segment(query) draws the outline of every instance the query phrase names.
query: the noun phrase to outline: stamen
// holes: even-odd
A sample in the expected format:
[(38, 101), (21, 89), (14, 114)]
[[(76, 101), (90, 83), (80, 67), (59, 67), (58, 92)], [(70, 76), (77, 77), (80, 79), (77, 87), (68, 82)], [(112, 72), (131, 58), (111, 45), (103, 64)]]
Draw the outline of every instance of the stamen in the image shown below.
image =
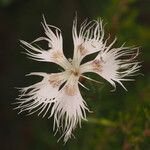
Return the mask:
[(80, 76), (83, 78), (84, 80), (84, 78), (92, 81), (96, 83), (102, 84), (102, 82), (95, 80), (86, 76), (82, 75)]

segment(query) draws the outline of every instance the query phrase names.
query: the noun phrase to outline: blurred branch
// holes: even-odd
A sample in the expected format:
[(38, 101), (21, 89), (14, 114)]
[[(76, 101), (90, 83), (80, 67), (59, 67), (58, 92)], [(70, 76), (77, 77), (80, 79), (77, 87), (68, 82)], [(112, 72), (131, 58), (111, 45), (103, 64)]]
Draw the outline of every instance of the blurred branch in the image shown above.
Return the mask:
[(88, 118), (88, 123), (97, 124), (97, 125), (101, 125), (109, 127), (117, 127), (118, 126), (117, 122), (110, 120), (109, 120), (105, 118), (98, 118), (100, 119), (94, 118)]

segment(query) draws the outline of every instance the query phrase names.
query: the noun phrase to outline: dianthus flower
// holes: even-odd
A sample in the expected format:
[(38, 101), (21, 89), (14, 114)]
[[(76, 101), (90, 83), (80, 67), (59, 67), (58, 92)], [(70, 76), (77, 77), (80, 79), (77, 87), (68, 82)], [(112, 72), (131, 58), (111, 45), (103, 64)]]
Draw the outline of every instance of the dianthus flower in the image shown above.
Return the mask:
[[(35, 40), (31, 43), (26, 42), (21, 40), (21, 42), (25, 47), (26, 54), (32, 59), (37, 61), (46, 62), (50, 62), (55, 63), (63, 68), (63, 72), (55, 73), (34, 72), (27, 75), (42, 76), (42, 81), (24, 88), (19, 88), (20, 94), (16, 102), (18, 105), (15, 109), (20, 109), (20, 113), (25, 111), (29, 114), (32, 114), (38, 111), (38, 115), (43, 114), (43, 117), (48, 115), (48, 118), (52, 117), (54, 118), (54, 122), (53, 126), (55, 131), (61, 131), (62, 135), (61, 138), (63, 137), (65, 143), (72, 135), (72, 133), (78, 124), (81, 126), (81, 121), (82, 119), (86, 120), (86, 111), (89, 111), (88, 107), (86, 103), (82, 97), (79, 89), (79, 85), (86, 88), (81, 82), (80, 78), (88, 79), (96, 82), (95, 80), (85, 76), (85, 73), (92, 72), (97, 74), (103, 78), (107, 81), (116, 89), (116, 82), (120, 84), (124, 89), (126, 89), (122, 83), (122, 81), (127, 81), (134, 80), (129, 77), (135, 76), (140, 67), (139, 62), (135, 60), (138, 54), (138, 48), (130, 47), (124, 47), (124, 45), (118, 48), (112, 48), (116, 40), (116, 37), (114, 40), (109, 46), (107, 40), (104, 39), (104, 29), (103, 25), (102, 20), (96, 21), (89, 21), (91, 22), (84, 21), (80, 27), (79, 32), (77, 30), (77, 19), (75, 19), (73, 23), (72, 32), (74, 48), (73, 59), (67, 59), (63, 52), (63, 40), (62, 35), (60, 29), (54, 26), (46, 24), (45, 18), (42, 24), (45, 32), (45, 37), (40, 37)], [(92, 60), (85, 63), (82, 63), (83, 58), (88, 55), (92, 54), (97, 52), (97, 56)], [(49, 49), (45, 50), (38, 46), (37, 47), (37, 42), (45, 40), (48, 44), (48, 48)]]

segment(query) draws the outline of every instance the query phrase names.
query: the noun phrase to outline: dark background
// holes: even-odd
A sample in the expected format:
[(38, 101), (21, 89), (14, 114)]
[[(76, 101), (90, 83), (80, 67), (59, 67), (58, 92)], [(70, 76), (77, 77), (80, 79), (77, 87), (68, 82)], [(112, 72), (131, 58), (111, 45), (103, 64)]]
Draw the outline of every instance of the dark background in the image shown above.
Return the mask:
[[(150, 31), (149, 27), (150, 23), (150, 0), (64, 0), (0, 0), (0, 74), (1, 84), (0, 115), (0, 150), (47, 150), (108, 150), (146, 150), (150, 149), (150, 58)], [(62, 140), (58, 144), (57, 141), (60, 135), (53, 136), (52, 128), (53, 120), (40, 117), (37, 117), (37, 114), (30, 116), (26, 116), (26, 114), (17, 115), (17, 111), (13, 109), (13, 103), (18, 94), (17, 90), (14, 87), (26, 86), (35, 83), (35, 79), (31, 79), (24, 76), (25, 74), (36, 71), (53, 72), (51, 71), (58, 70), (51, 64), (37, 62), (27, 59), (25, 55), (20, 52), (24, 50), (20, 46), (19, 39), (22, 39), (26, 41), (32, 41), (43, 34), (43, 29), (40, 22), (42, 21), (42, 14), (44, 14), (48, 23), (57, 26), (62, 30), (64, 42), (64, 47), (66, 56), (71, 56), (73, 46), (71, 33), (72, 23), (76, 12), (77, 12), (79, 24), (87, 18), (92, 19), (102, 18), (107, 25), (105, 26), (106, 38), (110, 32), (112, 40), (115, 35), (119, 38), (115, 46), (119, 46), (126, 41), (126, 46), (141, 46), (140, 51), (139, 61), (142, 61), (142, 66), (141, 71), (144, 75), (136, 76), (136, 82), (124, 83), (128, 90), (128, 92), (124, 91), (119, 85), (115, 92), (110, 92), (112, 87), (105, 81), (103, 85), (98, 85), (85, 80), (85, 84), (90, 88), (90, 92), (83, 90), (81, 92), (93, 113), (88, 115), (88, 122), (82, 122), (82, 129), (77, 128), (74, 133), (77, 139), (70, 139), (64, 147)]]

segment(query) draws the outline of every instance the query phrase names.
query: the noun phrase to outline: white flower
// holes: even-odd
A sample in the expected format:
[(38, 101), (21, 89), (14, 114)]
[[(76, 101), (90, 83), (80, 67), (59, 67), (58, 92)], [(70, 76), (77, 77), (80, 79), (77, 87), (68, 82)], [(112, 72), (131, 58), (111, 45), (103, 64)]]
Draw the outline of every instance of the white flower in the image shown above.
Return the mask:
[[(84, 73), (89, 72), (93, 72), (97, 74), (105, 79), (116, 88), (115, 82), (119, 83), (124, 88), (126, 89), (122, 83), (122, 81), (127, 81), (134, 80), (129, 77), (136, 75), (135, 73), (139, 71), (140, 65), (135, 59), (138, 54), (138, 48), (133, 48), (121, 46), (120, 48), (112, 48), (113, 44), (115, 43), (116, 39), (109, 45), (107, 45), (107, 40), (104, 40), (104, 31), (101, 20), (97, 21), (83, 22), (80, 28), (79, 33), (77, 31), (77, 19), (74, 20), (73, 24), (72, 33), (73, 37), (74, 49), (73, 59), (69, 60), (64, 56), (63, 51), (63, 41), (61, 32), (58, 28), (51, 25), (48, 25), (45, 20), (45, 18), (42, 24), (45, 31), (46, 37), (41, 37), (37, 38), (34, 42), (28, 43), (22, 40), (21, 42), (25, 47), (26, 54), (32, 59), (38, 61), (48, 62), (52, 62), (57, 64), (61, 66), (64, 70), (62, 72), (49, 74), (40, 72), (36, 73), (30, 73), (29, 75), (39, 76), (43, 77), (42, 81), (33, 85), (26, 87), (20, 89), (20, 94), (16, 102), (18, 105), (15, 109), (20, 109), (20, 113), (26, 111), (30, 114), (32, 114), (38, 111), (38, 115), (43, 114), (43, 118), (46, 114), (49, 118), (53, 116), (54, 120), (54, 127), (53, 125), (55, 131), (61, 131), (65, 142), (72, 136), (72, 132), (78, 124), (81, 126), (81, 121), (82, 119), (86, 120), (86, 110), (89, 111), (86, 103), (83, 99), (80, 93), (79, 86), (80, 85), (85, 88), (87, 88), (78, 80), (82, 77), (90, 80), (95, 81), (95, 80), (85, 76)], [(81, 62), (85, 56), (96, 52), (98, 52), (97, 56), (92, 60), (83, 64)], [(34, 46), (34, 43), (44, 40), (47, 41), (49, 49), (45, 50), (38, 46)]]

